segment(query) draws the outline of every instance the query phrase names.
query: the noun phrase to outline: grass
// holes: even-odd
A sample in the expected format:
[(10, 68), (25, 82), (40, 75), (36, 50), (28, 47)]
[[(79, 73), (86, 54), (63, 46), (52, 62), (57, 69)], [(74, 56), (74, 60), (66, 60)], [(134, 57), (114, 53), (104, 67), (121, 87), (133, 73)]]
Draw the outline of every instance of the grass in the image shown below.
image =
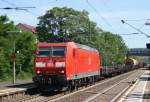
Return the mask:
[(22, 72), (24, 71), (20, 72), (20, 73), (16, 75), (16, 79), (18, 80), (22, 80), (31, 79), (32, 77), (32, 73), (26, 72)]
[[(30, 72), (31, 73), (27, 72), (21, 71), (23, 72), (19, 72), (16, 76), (16, 80), (26, 80), (31, 79), (33, 74)], [(12, 75), (10, 75), (8, 76), (6, 78), (6, 76), (2, 78), (0, 76), (0, 82), (11, 81), (12, 81)]]

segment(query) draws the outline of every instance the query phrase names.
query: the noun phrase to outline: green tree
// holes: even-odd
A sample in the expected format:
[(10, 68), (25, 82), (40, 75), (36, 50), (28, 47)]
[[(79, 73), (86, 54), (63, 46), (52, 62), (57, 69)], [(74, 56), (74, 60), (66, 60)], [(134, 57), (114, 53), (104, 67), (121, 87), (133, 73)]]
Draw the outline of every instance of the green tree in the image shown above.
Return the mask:
[(102, 33), (98, 36), (97, 36), (95, 41), (94, 44), (97, 49), (98, 49), (101, 54), (103, 58), (101, 59), (103, 59), (102, 62), (108, 65), (112, 64), (112, 62), (115, 64), (122, 64), (124, 63), (124, 59), (126, 54), (127, 48), (121, 37), (119, 35), (115, 35), (109, 32), (104, 32)]
[(55, 7), (52, 9), (47, 11), (43, 16), (39, 17), (39, 23), (37, 27), (37, 29), (39, 41), (44, 42), (50, 42), (50, 41), (53, 37), (54, 36), (61, 36), (69, 38), (72, 41), (79, 43), (88, 45), (97, 49), (98, 49), (101, 54), (101, 55), (103, 58), (103, 63), (107, 63), (109, 65), (113, 63), (111, 62), (115, 62), (115, 64), (122, 64), (124, 61), (124, 59), (127, 48), (124, 42), (120, 36), (119, 35), (115, 35), (110, 32), (103, 31), (101, 28), (97, 27), (96, 23), (90, 20), (88, 15), (90, 14), (86, 11), (85, 10), (81, 11), (75, 10), (71, 8), (64, 7), (60, 8), (59, 7)]
[(3, 80), (4, 80), (8, 79), (9, 75), (8, 71), (9, 72), (10, 72), (10, 68), (9, 70), (10, 65), (8, 60), (7, 60), (5, 56), (4, 51), (1, 47), (0, 50), (0, 81)]
[(24, 32), (19, 34), (18, 34), (16, 38), (16, 51), (19, 51), (19, 53), (18, 53), (16, 58), (17, 64), (16, 64), (19, 69), (20, 65), (22, 66), (22, 70), (26, 72), (32, 72), (33, 62), (34, 53), (35, 45), (34, 46), (35, 42), (35, 36), (33, 34)]
[(38, 37), (39, 35), (39, 40), (42, 42), (49, 42), (50, 38), (55, 35), (68, 37), (71, 40), (80, 43), (85, 43), (85, 44), (89, 43), (89, 33), (93, 35), (92, 36), (96, 35), (96, 23), (95, 23), (91, 21), (90, 20), (88, 16), (88, 12), (84, 10), (82, 11), (78, 11), (71, 8), (63, 7), (64, 8), (55, 7), (52, 9), (47, 11), (43, 16), (39, 17), (39, 23), (37, 27)]
[[(31, 74), (33, 63), (33, 59), (34, 51), (35, 45), (34, 47), (35, 40), (35, 36), (32, 34), (31, 33), (19, 32), (19, 29), (14, 25), (13, 21), (10, 21), (7, 16), (0, 16), (0, 80), (5, 80), (11, 77), (12, 75), (12, 71), (13, 67), (12, 62), (13, 62), (12, 57), (12, 55), (14, 52), (13, 46), (14, 47), (13, 43), (15, 42), (15, 45), (16, 51), (15, 51), (16, 55), (16, 68), (17, 74), (19, 71), (19, 67), (21, 63), (22, 67), (22, 71), (26, 72), (30, 72)], [(16, 53), (18, 50), (19, 52), (20, 53)]]

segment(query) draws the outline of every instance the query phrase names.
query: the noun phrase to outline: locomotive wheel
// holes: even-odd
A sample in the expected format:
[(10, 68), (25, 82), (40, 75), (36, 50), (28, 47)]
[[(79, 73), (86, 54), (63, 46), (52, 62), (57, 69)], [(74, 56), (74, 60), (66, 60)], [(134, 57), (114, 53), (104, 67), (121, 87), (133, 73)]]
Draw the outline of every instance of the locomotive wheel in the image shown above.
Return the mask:
[(68, 85), (68, 90), (67, 90), (69, 93), (72, 92), (72, 85), (70, 85), (72, 84)]
[(67, 89), (66, 93), (67, 93), (70, 92), (68, 93), (72, 92), (73, 88), (73, 83), (74, 85), (73, 81), (69, 81), (67, 85)]
[(88, 78), (85, 78), (85, 87), (87, 87), (89, 83)]
[(74, 90), (72, 89), (77, 90), (78, 86), (77, 80), (72, 80), (71, 82), (71, 86), (68, 87), (71, 87), (71, 90)]
[(90, 86), (91, 86), (93, 82), (93, 78), (91, 77), (89, 77), (89, 82)]
[(78, 84), (79, 87), (81, 87), (82, 83), (81, 79), (79, 79)]
[(74, 82), (74, 88), (76, 92), (78, 89), (78, 81), (76, 79)]
[(92, 76), (92, 84), (96, 83), (95, 82), (95, 78), (96, 77)]

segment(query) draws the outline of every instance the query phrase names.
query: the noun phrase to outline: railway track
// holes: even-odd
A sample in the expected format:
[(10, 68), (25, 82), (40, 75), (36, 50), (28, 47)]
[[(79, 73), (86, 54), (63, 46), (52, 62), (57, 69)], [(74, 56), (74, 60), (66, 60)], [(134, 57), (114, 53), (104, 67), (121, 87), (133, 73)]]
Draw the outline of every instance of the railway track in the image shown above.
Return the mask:
[[(134, 70), (127, 73), (121, 74), (121, 75), (106, 79), (102, 81), (98, 82), (91, 86), (85, 87), (87, 88), (79, 87), (78, 91), (70, 92), (72, 93), (67, 92), (63, 93), (65, 92), (48, 93), (44, 94), (43, 93), (39, 93), (35, 88), (32, 88), (29, 90), (17, 92), (11, 95), (5, 95), (2, 100), (2, 96), (0, 99), (0, 102), (35, 102), (42, 102), (40, 101), (47, 102), (67, 102), (80, 102), (84, 101), (87, 102), (91, 102), (95, 101), (99, 102), (100, 99), (106, 97), (107, 99), (103, 99), (106, 101), (104, 102), (107, 102), (108, 99), (108, 96), (111, 96), (110, 97), (110, 98), (112, 101), (111, 97), (114, 97), (120, 92), (123, 87), (132, 85), (132, 84), (135, 80), (138, 77), (145, 71), (143, 70)], [(117, 93), (112, 93), (115, 95), (110, 95), (109, 94), (109, 92), (113, 92), (115, 91)], [(119, 88), (117, 90), (117, 92), (115, 88)], [(108, 95), (107, 97), (104, 95)], [(113, 89), (115, 90), (110, 90)], [(120, 89), (119, 87), (120, 85)]]
[(20, 97), (20, 99), (27, 95), (28, 92), (33, 92), (31, 93), (35, 92), (36, 88), (33, 83), (28, 83), (26, 84), (19, 84), (21, 85), (17, 84), (19, 85), (8, 86), (8, 87), (9, 88), (0, 90), (0, 102), (11, 102), (16, 99), (19, 99)]
[[(65, 95), (63, 94), (65, 93), (58, 93), (54, 95), (53, 94), (49, 95), (40, 95), (36, 97), (30, 97), (30, 98), (26, 100), (26, 99), (23, 101), (28, 102), (39, 102), (43, 101), (46, 102), (50, 101), (55, 102), (78, 102), (76, 101), (80, 102), (85, 101), (93, 102), (93, 99), (98, 98), (96, 97), (103, 94), (98, 94), (101, 93), (99, 92), (104, 93), (104, 91), (108, 91), (113, 88), (112, 85), (117, 87), (117, 85), (120, 85), (120, 83), (125, 83), (125, 80), (131, 79), (128, 77), (132, 77), (134, 79), (130, 81), (123, 86), (125, 86), (130, 84), (135, 80), (135, 76), (136, 78), (138, 77), (145, 71), (141, 70), (135, 70), (115, 77), (113, 77), (109, 79), (104, 80), (96, 83), (95, 85), (89, 86), (85, 88), (80, 87), (78, 90), (79, 91), (75, 91), (71, 93), (69, 93)], [(97, 95), (98, 96), (93, 96), (93, 95)], [(87, 98), (91, 97), (90, 98), (90, 99)], [(94, 98), (91, 98), (92, 97)], [(86, 100), (87, 99), (89, 100)]]
[(82, 90), (82, 89), (76, 92), (60, 97), (56, 99), (50, 100), (50, 102), (84, 102), (82, 101), (87, 102), (109, 102), (114, 100), (115, 101), (113, 98), (116, 96), (124, 89), (129, 85), (131, 85), (135, 82), (135, 78), (136, 79), (142, 75), (144, 71), (142, 70), (134, 70), (134, 71), (120, 75), (104, 81), (96, 84), (90, 87), (88, 87)]
[(102, 91), (97, 93), (97, 94), (92, 96), (84, 101), (87, 102), (99, 102), (99, 100), (101, 100), (107, 102), (116, 102), (117, 99), (116, 96), (119, 96), (117, 95), (121, 93), (119, 92), (123, 93), (121, 92), (126, 90), (136, 82), (137, 78), (141, 76), (142, 73), (137, 73), (136, 75), (132, 75), (120, 81), (115, 84), (114, 84), (111, 86)]

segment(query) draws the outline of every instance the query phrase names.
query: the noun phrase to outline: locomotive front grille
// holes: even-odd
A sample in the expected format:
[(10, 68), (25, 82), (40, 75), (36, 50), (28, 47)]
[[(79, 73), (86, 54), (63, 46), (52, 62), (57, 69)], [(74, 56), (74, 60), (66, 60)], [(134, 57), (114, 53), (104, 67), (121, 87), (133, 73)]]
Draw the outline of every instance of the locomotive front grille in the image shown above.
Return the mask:
[(43, 75), (39, 76), (37, 75), (38, 76), (34, 76), (33, 79), (33, 80), (36, 85), (53, 85), (62, 84), (66, 83), (66, 79), (64, 75), (47, 75), (41, 76)]

